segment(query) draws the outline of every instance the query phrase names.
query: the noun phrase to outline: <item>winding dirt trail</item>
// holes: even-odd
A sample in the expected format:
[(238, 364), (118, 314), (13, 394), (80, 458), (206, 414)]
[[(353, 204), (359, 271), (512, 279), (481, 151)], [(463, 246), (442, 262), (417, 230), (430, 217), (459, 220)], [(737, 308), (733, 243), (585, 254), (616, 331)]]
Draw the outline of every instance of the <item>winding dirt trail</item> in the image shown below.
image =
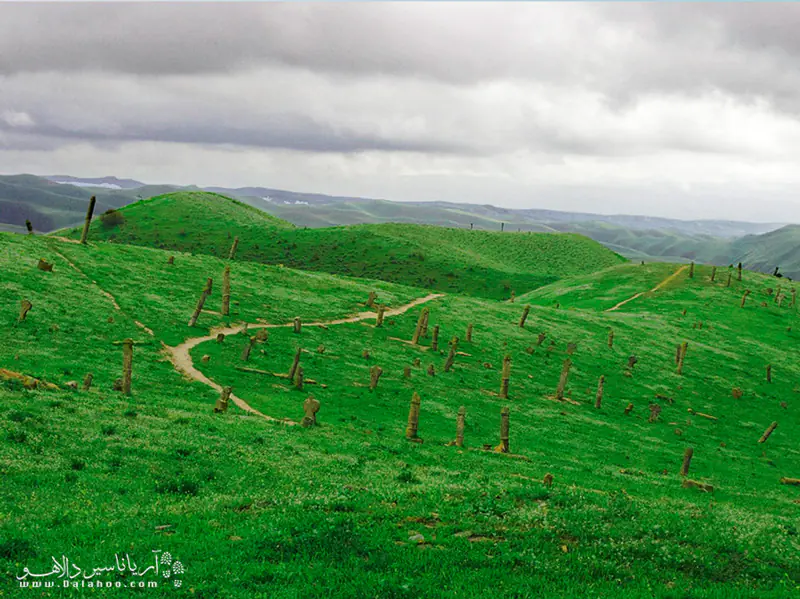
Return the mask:
[(624, 305), (648, 293), (651, 293), (659, 290), (673, 280), (689, 266), (683, 265), (674, 272), (659, 283), (653, 288), (648, 291), (643, 291), (638, 293), (627, 299), (622, 301), (610, 308), (604, 311), (607, 312), (615, 311)]
[[(208, 335), (188, 339), (177, 346), (164, 346), (175, 368), (189, 378), (202, 383), (220, 392), (222, 387), (195, 368), (191, 355), (191, 350), (201, 343), (214, 340), (219, 333), (229, 336), (238, 333), (245, 329), (270, 328), (283, 328), (293, 326), (293, 322), (283, 324), (245, 323), (230, 327), (223, 327), (212, 329)], [(303, 324), (304, 327), (324, 327), (350, 323), (376, 318), (376, 312), (362, 312), (354, 316), (327, 321), (321, 321)], [(289, 425), (297, 425), (296, 421), (271, 417), (251, 407), (246, 401), (231, 393), (230, 399), (238, 407), (244, 411), (270, 421), (280, 422)], [(442, 297), (445, 294), (430, 294), (397, 308), (387, 310), (384, 316), (394, 316), (402, 314), (417, 306)]]

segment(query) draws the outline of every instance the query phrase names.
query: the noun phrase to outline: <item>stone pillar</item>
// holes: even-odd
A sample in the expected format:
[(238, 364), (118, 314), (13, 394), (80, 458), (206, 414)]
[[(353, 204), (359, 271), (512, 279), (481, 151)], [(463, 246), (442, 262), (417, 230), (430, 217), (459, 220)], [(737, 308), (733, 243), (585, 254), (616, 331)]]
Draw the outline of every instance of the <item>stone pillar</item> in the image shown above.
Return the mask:
[(27, 299), (23, 299), (20, 303), (20, 310), (18, 320), (19, 323), (25, 320), (29, 311), (30, 311), (32, 307), (32, 303)]
[(455, 357), (457, 350), (458, 342), (458, 338), (454, 337), (450, 343), (450, 348), (449, 353), (444, 366), (444, 371), (449, 373), (454, 363)]
[(406, 439), (418, 439), (418, 428), (420, 411), (421, 397), (414, 391), (411, 402), (408, 419), (406, 434)]
[(226, 265), (223, 272), (222, 297), (222, 303), (221, 314), (224, 316), (228, 316), (230, 311), (230, 297), (231, 293), (230, 278), (230, 267)]
[(464, 439), (465, 415), (465, 407), (461, 406), (458, 411), (457, 418), (456, 434), (456, 438), (455, 445), (458, 447), (463, 447)]
[(207, 298), (210, 294), (212, 290), (212, 278), (208, 278), (205, 286), (202, 292), (199, 300), (194, 312), (188, 324), (191, 327), (195, 325), (203, 308), (205, 302)]
[(311, 396), (309, 396), (305, 401), (303, 405), (304, 413), (304, 417), (300, 424), (304, 427), (312, 427), (317, 425), (316, 415), (320, 408), (320, 402)]
[(605, 376), (601, 375), (599, 379), (597, 391), (596, 395), (595, 406), (596, 409), (600, 409), (602, 404), (604, 389)]
[(745, 304), (747, 298), (750, 293), (750, 290), (745, 290), (745, 291), (742, 297), (740, 307), (743, 308), (744, 308)]
[(693, 448), (689, 447), (685, 451), (681, 468), (680, 473), (681, 476), (687, 476), (689, 471), (691, 462), (693, 455)]
[(506, 355), (503, 360), (502, 368), (501, 383), (500, 397), (504, 399), (508, 399), (509, 389), (510, 375), (511, 363), (511, 359), (510, 355)]
[(562, 370), (559, 382), (557, 389), (556, 397), (559, 401), (564, 399), (564, 394), (568, 379), (570, 369), (572, 362), (568, 357), (563, 364)]
[(378, 327), (382, 327), (384, 320), (386, 307), (383, 305), (379, 305), (377, 309), (376, 323), (375, 326)]
[(414, 333), (411, 340), (413, 345), (417, 345), (421, 336), (423, 326), (426, 320), (426, 317), (428, 312), (428, 308), (424, 308), (420, 313)]
[(530, 305), (526, 305), (523, 311), (521, 318), (519, 322), (519, 326), (520, 328), (524, 328), (530, 309)]
[(683, 366), (684, 366), (685, 358), (688, 348), (688, 342), (683, 342), (682, 346), (681, 344), (680, 356), (677, 367), (677, 374), (680, 375), (682, 374)]
[(499, 445), (495, 449), (496, 452), (503, 453), (509, 453), (509, 407), (504, 407), (501, 412), (500, 441)]
[(758, 442), (761, 443), (765, 443), (775, 429), (777, 428), (778, 424), (777, 422), (773, 422), (766, 430)]
[(81, 244), (86, 244), (90, 226), (96, 202), (96, 197), (92, 196), (89, 201), (83, 229), (80, 241)]
[(378, 386), (379, 380), (383, 372), (380, 366), (375, 365), (370, 370), (370, 384), (369, 388), (371, 392)]
[(232, 387), (228, 386), (222, 388), (220, 397), (217, 400), (214, 409), (213, 408), (214, 413), (223, 413), (227, 412), (229, 401), (230, 396), (232, 392)]
[(257, 337), (253, 336), (248, 339), (248, 340), (243, 349), (241, 356), (241, 361), (249, 361), (250, 354), (253, 348), (257, 341)]
[(235, 237), (230, 250), (229, 255), (229, 260), (233, 260), (235, 256), (238, 247), (239, 241), (239, 236)]
[(289, 380), (293, 380), (299, 365), (301, 354), (302, 348), (298, 347), (295, 354), (292, 365), (289, 372)]
[(126, 395), (131, 396), (132, 371), (133, 349), (133, 340), (129, 338), (124, 340), (122, 344), (123, 350), (123, 367), (122, 392)]

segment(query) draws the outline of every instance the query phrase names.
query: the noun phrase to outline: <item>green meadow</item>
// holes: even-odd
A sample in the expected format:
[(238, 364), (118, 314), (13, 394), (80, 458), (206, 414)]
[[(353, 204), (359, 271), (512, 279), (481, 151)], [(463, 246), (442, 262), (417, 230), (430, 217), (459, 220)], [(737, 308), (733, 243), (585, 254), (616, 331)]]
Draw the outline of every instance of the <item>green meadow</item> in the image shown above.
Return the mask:
[[(620, 264), (625, 260), (598, 243), (580, 235), (539, 233), (507, 233), (407, 224), (360, 225), (314, 229), (299, 228), (239, 202), (206, 192), (176, 192), (129, 205), (119, 210), (120, 222), (106, 225), (98, 218), (91, 227), (94, 238), (120, 243), (228, 257), (234, 240), (239, 239), (236, 254), (237, 259), (342, 275), (377, 279), (452, 293), (496, 299), (510, 299), (512, 292), (519, 293), (548, 284), (564, 276), (591, 272), (599, 267)], [(80, 229), (64, 232), (73, 239), (80, 239)]]
[[(17, 576), (51, 571), (53, 557), (103, 567), (124, 553), (144, 564), (167, 552), (184, 566), (141, 596), (226, 598), (373, 597), (479, 597), (790, 598), (800, 595), (800, 487), (780, 483), (782, 478), (800, 478), (798, 316), (790, 281), (745, 271), (741, 281), (726, 268), (695, 265), (629, 263), (578, 235), (496, 233), (409, 226), (346, 227), (304, 232), (269, 220), (248, 227), (250, 208), (223, 203), (218, 218), (182, 212), (178, 225), (169, 217), (170, 201), (156, 198), (163, 208), (156, 221), (140, 221), (137, 203), (123, 210), (125, 225), (94, 224), (88, 247), (59, 238), (1, 233), (0, 392), (0, 597), (63, 596), (66, 588), (21, 588)], [(122, 373), (122, 340), (134, 339), (132, 395), (113, 390)], [(226, 413), (212, 412), (220, 393), (201, 378), (232, 388), (237, 399), (266, 419), (231, 401)], [(205, 336), (189, 353), (194, 379), (173, 364), (174, 348)], [(405, 438), (412, 394), (421, 396), (417, 442)], [(316, 427), (300, 426), (308, 396), (320, 401)], [(509, 408), (509, 453), (498, 452), (502, 408)], [(231, 314), (221, 315), (223, 269), (231, 272)], [(209, 276), (214, 283), (195, 327), (187, 325)], [(305, 380), (302, 390), (286, 376), (298, 350)], [(131, 588), (76, 591), (89, 596), (128, 597)], [(371, 291), (387, 312), (381, 327), (367, 301)], [(457, 413), (466, 410), (463, 447), (455, 446)], [(411, 343), (422, 310), (428, 310), (428, 333)], [(508, 397), (501, 397), (502, 363), (510, 357)], [(243, 350), (264, 326), (268, 333), (243, 360)], [(571, 364), (561, 400), (556, 393), (566, 359)], [(679, 475), (685, 449), (694, 452), (687, 477)], [(241, 240), (235, 260), (228, 260), (229, 234)], [(681, 374), (676, 365), (676, 345), (687, 343)], [(21, 300), (33, 303), (24, 321), (18, 321)], [(765, 444), (758, 440), (773, 421), (779, 424)], [(595, 407), (599, 377), (605, 377), (601, 406)], [(452, 368), (444, 370), (455, 337), (457, 345)], [(370, 390), (370, 372), (378, 366), (383, 374)], [(51, 273), (36, 269), (40, 258), (54, 265)], [(459, 275), (450, 286), (441, 283), (449, 271)], [(415, 263), (406, 259), (413, 250), (425, 255)], [(93, 373), (91, 389), (83, 390), (85, 374)], [(431, 348), (435, 326), (439, 326), (438, 349)]]

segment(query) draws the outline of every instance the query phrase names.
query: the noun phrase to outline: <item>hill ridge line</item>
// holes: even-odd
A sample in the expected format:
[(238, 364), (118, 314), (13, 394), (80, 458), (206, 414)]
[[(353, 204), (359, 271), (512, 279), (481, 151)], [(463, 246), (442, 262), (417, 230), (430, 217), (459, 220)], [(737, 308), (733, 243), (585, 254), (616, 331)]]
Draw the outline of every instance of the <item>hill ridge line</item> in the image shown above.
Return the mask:
[[(217, 335), (221, 333), (227, 336), (252, 328), (284, 328), (293, 326), (293, 322), (283, 324), (261, 323), (244, 323), (230, 327), (220, 327), (210, 330), (208, 335), (188, 339), (176, 346), (169, 346), (162, 342), (163, 347), (176, 370), (191, 379), (204, 384), (218, 391), (222, 392), (222, 386), (212, 380), (195, 368), (191, 355), (191, 350), (199, 344), (215, 339)], [(236, 406), (244, 411), (270, 421), (282, 423), (291, 426), (299, 424), (289, 418), (276, 418), (265, 414), (252, 407), (244, 400), (232, 393), (230, 398)], [(377, 317), (376, 312), (362, 312), (354, 316), (331, 320), (308, 323), (303, 326), (330, 326), (357, 322)], [(437, 299), (446, 295), (441, 293), (432, 293), (385, 312), (385, 316), (394, 316), (402, 314), (417, 306)]]

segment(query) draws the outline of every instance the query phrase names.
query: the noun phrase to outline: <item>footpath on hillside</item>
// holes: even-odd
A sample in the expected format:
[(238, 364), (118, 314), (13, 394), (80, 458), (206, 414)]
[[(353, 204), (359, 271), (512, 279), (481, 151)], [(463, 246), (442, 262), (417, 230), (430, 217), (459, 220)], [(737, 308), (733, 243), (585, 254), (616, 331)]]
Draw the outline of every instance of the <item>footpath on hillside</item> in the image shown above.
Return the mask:
[(687, 268), (687, 264), (680, 267), (673, 273), (660, 282), (654, 287), (648, 291), (643, 291), (636, 294), (629, 298), (618, 303), (614, 306), (605, 310), (604, 312), (609, 312), (617, 310), (624, 305), (648, 293), (651, 293), (657, 291), (668, 284)]
[[(191, 379), (202, 383), (220, 392), (222, 391), (222, 386), (212, 380), (195, 368), (191, 355), (191, 350), (201, 343), (214, 340), (218, 334), (230, 335), (237, 334), (246, 329), (291, 327), (294, 323), (290, 322), (283, 324), (243, 323), (232, 327), (223, 327), (211, 330), (210, 334), (188, 339), (177, 346), (164, 346), (169, 355), (171, 362), (177, 370)], [(377, 317), (375, 312), (363, 312), (354, 316), (326, 321), (321, 321), (305, 324), (306, 327), (324, 327), (357, 322)], [(247, 402), (231, 393), (230, 398), (236, 406), (248, 413), (261, 417), (267, 420), (279, 422), (289, 425), (298, 424), (290, 419), (282, 419), (266, 415), (250, 406)], [(416, 299), (395, 309), (385, 311), (385, 316), (394, 316), (402, 314), (414, 307), (442, 297), (444, 294), (433, 293), (421, 298)]]

